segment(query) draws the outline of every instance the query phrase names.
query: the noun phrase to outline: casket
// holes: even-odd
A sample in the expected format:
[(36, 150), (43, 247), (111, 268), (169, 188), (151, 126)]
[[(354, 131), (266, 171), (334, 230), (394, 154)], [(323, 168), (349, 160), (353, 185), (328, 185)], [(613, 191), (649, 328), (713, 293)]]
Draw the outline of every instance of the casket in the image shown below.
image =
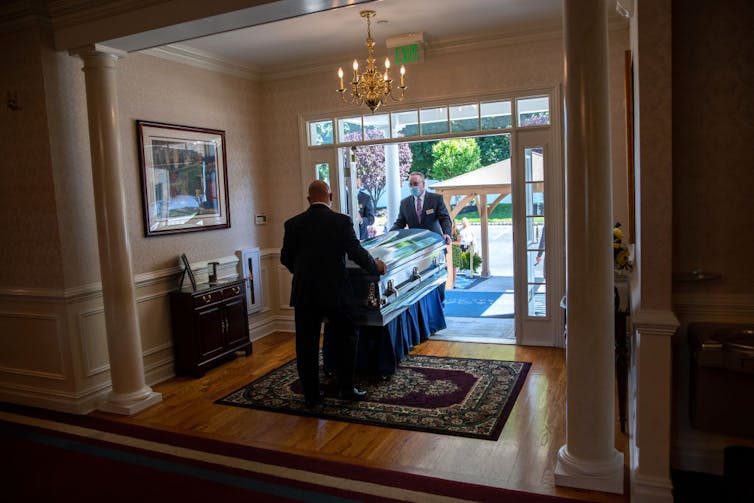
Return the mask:
[(355, 320), (356, 324), (368, 326), (384, 326), (389, 322), (447, 279), (446, 254), (446, 245), (444, 239), (438, 234), (431, 231), (419, 229), (405, 229), (403, 230), (391, 231), (362, 243), (372, 256), (381, 260), (386, 264), (386, 273), (381, 276), (367, 274), (361, 267), (349, 260), (347, 266), (357, 305)]

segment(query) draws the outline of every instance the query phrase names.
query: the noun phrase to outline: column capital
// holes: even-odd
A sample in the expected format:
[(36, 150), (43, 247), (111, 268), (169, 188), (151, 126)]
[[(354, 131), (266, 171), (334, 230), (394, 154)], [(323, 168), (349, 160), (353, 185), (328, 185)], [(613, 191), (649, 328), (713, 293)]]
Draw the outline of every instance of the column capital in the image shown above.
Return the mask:
[(93, 56), (108, 56), (112, 58), (113, 62), (126, 57), (128, 53), (125, 51), (96, 43), (75, 48), (70, 50), (69, 54), (80, 57), (86, 61), (89, 58)]

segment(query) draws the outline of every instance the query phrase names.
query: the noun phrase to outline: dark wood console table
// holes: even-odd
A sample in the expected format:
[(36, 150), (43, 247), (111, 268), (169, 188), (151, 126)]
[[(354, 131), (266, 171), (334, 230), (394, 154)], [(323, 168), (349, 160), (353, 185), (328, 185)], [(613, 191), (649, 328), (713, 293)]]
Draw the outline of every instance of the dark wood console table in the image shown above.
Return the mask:
[(203, 376), (206, 370), (235, 357), (236, 351), (244, 351), (248, 356), (252, 351), (249, 333), (244, 280), (202, 284), (195, 292), (190, 285), (170, 294), (173, 338), (176, 374), (181, 375)]

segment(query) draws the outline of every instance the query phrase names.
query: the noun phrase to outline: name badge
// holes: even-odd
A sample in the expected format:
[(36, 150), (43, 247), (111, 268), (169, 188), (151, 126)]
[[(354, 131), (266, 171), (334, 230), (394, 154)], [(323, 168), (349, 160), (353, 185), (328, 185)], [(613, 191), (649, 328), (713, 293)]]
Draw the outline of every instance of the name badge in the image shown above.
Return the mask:
[(434, 213), (434, 209), (427, 209), (425, 213), (428, 215), (432, 214)]

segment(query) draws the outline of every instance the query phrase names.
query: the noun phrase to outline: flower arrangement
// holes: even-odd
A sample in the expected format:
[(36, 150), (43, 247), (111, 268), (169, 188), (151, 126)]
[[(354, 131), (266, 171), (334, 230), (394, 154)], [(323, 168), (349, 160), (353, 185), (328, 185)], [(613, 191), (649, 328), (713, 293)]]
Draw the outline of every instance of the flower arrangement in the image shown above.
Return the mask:
[(613, 231), (614, 269), (618, 271), (632, 271), (633, 267), (633, 263), (630, 259), (630, 252), (628, 246), (623, 243), (623, 231), (620, 229), (621, 225), (618, 221), (614, 226)]

